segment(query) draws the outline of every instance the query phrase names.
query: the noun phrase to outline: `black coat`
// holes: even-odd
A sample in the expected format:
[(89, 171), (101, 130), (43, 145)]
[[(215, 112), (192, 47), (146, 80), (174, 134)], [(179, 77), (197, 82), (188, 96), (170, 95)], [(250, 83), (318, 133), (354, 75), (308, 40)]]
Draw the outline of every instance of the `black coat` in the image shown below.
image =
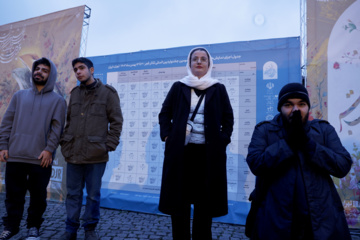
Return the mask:
[[(212, 217), (216, 217), (226, 215), (228, 211), (227, 194), (226, 159), (226, 147), (230, 142), (234, 121), (232, 108), (224, 85), (217, 83), (210, 87), (206, 90), (204, 116), (205, 139), (207, 163), (204, 167), (207, 177), (205, 186), (209, 209), (208, 212)], [(184, 200), (184, 194), (182, 190), (183, 184), (184, 163), (183, 158), (186, 125), (189, 115), (190, 110), (191, 90), (188, 86), (182, 83), (176, 81), (171, 88), (164, 102), (159, 116), (160, 132), (161, 138), (164, 142), (166, 137), (163, 171), (160, 197), (159, 210), (164, 213), (170, 215), (179, 213), (180, 207)]]

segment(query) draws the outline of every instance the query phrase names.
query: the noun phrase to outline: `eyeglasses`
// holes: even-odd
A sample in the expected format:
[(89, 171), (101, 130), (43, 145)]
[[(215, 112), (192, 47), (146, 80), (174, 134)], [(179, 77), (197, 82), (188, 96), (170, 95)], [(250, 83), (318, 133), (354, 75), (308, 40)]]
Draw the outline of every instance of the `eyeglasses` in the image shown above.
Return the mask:
[(190, 60), (193, 62), (202, 62), (207, 63), (208, 62), (208, 58), (204, 57), (198, 58), (199, 57), (195, 57)]

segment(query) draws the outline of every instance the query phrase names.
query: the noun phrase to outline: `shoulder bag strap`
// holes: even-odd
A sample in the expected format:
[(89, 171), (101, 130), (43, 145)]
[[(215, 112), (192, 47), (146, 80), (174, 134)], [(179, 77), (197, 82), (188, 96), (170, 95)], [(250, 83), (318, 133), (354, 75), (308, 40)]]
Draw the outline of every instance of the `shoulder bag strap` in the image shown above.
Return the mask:
[(203, 98), (204, 98), (205, 93), (203, 93), (200, 98), (198, 102), (194, 111), (190, 120), (193, 121), (194, 121), (195, 115), (196, 115), (201, 103)]

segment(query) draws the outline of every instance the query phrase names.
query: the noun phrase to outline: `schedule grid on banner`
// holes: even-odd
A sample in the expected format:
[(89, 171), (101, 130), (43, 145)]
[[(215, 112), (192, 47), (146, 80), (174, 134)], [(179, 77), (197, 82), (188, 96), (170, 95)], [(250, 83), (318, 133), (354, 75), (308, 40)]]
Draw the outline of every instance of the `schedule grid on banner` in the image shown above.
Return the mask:
[[(160, 138), (160, 132), (158, 117), (163, 102), (173, 84), (187, 75), (186, 64), (186, 57), (192, 46), (163, 50), (153, 50), (146, 53), (142, 52), (129, 54), (123, 54), (91, 58), (95, 67), (95, 77), (112, 86), (117, 90), (124, 119), (122, 132), (119, 145), (115, 151), (110, 153), (110, 158), (103, 179), (101, 204), (105, 207), (153, 213), (160, 213), (157, 208), (159, 200), (165, 144)], [(205, 46), (211, 53), (214, 62), (212, 77), (219, 80), (226, 87), (234, 113), (234, 128), (231, 138), (231, 142), (227, 148), (227, 179), (229, 214), (214, 220), (231, 223), (244, 224), (250, 205), (248, 198), (255, 185), (255, 177), (251, 172), (246, 162), (247, 149), (256, 124), (277, 114), (276, 106), (277, 94), (282, 86), (288, 82), (301, 80), (300, 71), (300, 61), (299, 38), (288, 38), (250, 42), (241, 42), (217, 44)]]

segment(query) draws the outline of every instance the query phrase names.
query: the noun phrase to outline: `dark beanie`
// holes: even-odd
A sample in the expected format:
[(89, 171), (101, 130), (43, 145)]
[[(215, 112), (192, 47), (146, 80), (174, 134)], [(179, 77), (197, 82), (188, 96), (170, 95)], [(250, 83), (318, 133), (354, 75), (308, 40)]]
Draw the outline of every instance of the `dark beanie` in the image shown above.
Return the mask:
[(294, 98), (299, 98), (303, 100), (308, 104), (308, 105), (310, 109), (310, 103), (307, 89), (301, 84), (299, 83), (287, 83), (280, 91), (278, 97), (278, 104), (277, 108), (280, 113), (281, 111), (280, 109), (287, 99)]

